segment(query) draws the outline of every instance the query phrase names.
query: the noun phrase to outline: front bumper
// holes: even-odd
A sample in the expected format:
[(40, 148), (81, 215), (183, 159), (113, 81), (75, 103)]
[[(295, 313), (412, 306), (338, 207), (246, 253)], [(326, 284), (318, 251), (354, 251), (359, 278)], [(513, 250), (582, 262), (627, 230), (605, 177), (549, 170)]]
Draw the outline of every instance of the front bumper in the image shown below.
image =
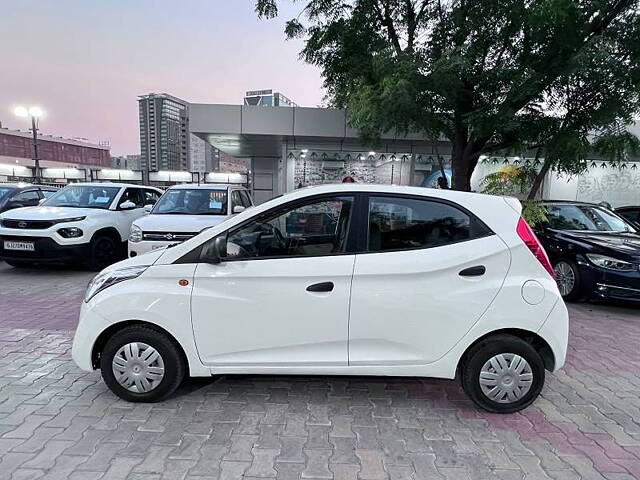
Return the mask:
[(172, 244), (181, 243), (176, 241), (152, 241), (144, 240), (139, 242), (134, 243), (130, 241), (128, 243), (128, 256), (129, 258), (137, 256), (153, 251), (164, 248)]
[[(66, 262), (76, 260), (86, 259), (89, 254), (89, 243), (85, 243), (65, 245), (61, 245), (49, 237), (0, 235), (0, 260), (28, 261), (38, 263), (55, 263)], [(34, 242), (34, 251), (9, 250), (4, 248), (4, 240), (10, 241), (23, 242)]]
[(628, 272), (618, 272), (597, 267), (592, 264), (585, 259), (581, 259), (578, 262), (581, 276), (583, 293), (588, 297), (592, 299), (607, 299), (640, 302), (640, 270)]
[(94, 371), (92, 358), (93, 348), (98, 337), (102, 330), (95, 326), (106, 323), (105, 319), (95, 312), (95, 309), (89, 308), (88, 304), (83, 301), (80, 314), (78, 325), (75, 332), (72, 347), (72, 358), (78, 367), (86, 371)]

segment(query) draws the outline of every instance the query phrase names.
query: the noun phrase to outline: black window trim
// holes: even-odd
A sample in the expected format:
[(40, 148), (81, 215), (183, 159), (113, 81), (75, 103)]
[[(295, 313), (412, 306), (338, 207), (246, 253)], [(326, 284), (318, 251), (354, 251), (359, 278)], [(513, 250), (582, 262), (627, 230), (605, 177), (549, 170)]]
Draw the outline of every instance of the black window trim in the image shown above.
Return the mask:
[[(361, 230), (359, 235), (361, 242), (359, 250), (356, 254), (361, 255), (383, 254), (388, 253), (435, 249), (472, 241), (496, 235), (489, 226), (464, 206), (452, 201), (438, 197), (423, 195), (407, 194), (388, 192), (366, 192), (364, 196), (364, 212), (359, 212), (360, 216)], [(422, 246), (410, 248), (404, 248), (375, 251), (368, 250), (369, 240), (369, 217), (370, 197), (384, 197), (423, 201), (427, 201), (444, 204), (456, 209), (464, 213), (473, 221), (477, 222), (478, 226), (485, 229), (485, 233), (474, 237), (470, 239), (464, 239), (455, 241), (441, 245), (433, 246)]]
[(287, 255), (241, 258), (222, 258), (221, 262), (229, 262), (250, 261), (284, 259), (305, 258), (319, 258), (352, 255), (357, 253), (356, 249), (359, 242), (356, 233), (361, 230), (358, 214), (362, 207), (363, 192), (344, 191), (346, 192), (340, 192), (326, 193), (303, 197), (274, 207), (248, 219), (226, 230), (219, 235), (211, 238), (205, 241), (185, 254), (174, 262), (175, 264), (188, 263), (202, 263), (202, 250), (205, 244), (220, 236), (228, 237), (230, 231), (234, 231), (242, 228), (251, 222), (260, 220), (273, 215), (280, 211), (284, 211), (294, 209), (299, 205), (303, 205), (316, 200), (320, 200), (324, 198), (329, 199), (339, 197), (352, 197), (354, 198), (351, 216), (347, 230), (347, 241), (345, 247), (344, 252), (323, 254), (324, 255)]

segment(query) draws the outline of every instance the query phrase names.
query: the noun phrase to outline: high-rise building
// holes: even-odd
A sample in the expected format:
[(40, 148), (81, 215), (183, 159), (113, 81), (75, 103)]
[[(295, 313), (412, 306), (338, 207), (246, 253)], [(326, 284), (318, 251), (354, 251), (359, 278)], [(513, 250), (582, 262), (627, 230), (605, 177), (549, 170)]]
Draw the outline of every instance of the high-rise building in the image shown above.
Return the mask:
[(298, 105), (288, 98), (279, 92), (275, 92), (271, 89), (263, 90), (247, 91), (244, 98), (244, 105), (279, 107), (297, 107)]
[(217, 149), (207, 142), (192, 134), (190, 134), (190, 155), (188, 168), (190, 172), (211, 172), (218, 169), (219, 150)]
[(189, 143), (189, 103), (165, 93), (157, 94), (152, 93), (138, 97), (139, 107), (140, 141), (141, 147), (141, 167), (142, 171), (176, 170), (188, 170), (190, 150)]

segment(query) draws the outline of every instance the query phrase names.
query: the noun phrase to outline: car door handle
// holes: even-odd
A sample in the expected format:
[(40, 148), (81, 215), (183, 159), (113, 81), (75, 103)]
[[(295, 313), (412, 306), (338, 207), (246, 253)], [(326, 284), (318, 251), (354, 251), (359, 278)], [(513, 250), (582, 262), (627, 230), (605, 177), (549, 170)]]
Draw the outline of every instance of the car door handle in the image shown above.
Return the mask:
[(323, 283), (319, 283), (311, 285), (306, 288), (307, 291), (312, 292), (330, 292), (332, 291), (334, 287), (334, 283), (332, 282), (321, 282)]
[(472, 276), (481, 276), (485, 274), (486, 273), (486, 269), (484, 265), (477, 265), (479, 266), (475, 266), (467, 268), (459, 272), (459, 275), (467, 277)]

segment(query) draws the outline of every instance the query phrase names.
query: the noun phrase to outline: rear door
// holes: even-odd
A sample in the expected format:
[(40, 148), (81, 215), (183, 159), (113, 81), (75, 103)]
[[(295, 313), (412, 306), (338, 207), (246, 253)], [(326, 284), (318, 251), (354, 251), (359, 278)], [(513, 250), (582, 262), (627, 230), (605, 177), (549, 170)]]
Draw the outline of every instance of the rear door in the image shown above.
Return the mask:
[(510, 264), (510, 253), (505, 244), (472, 214), (455, 204), (425, 197), (370, 195), (364, 204), (366, 209), (364, 253), (356, 255), (350, 308), (349, 365), (417, 365), (430, 363), (440, 358), (452, 348), (478, 320), (500, 290)]

